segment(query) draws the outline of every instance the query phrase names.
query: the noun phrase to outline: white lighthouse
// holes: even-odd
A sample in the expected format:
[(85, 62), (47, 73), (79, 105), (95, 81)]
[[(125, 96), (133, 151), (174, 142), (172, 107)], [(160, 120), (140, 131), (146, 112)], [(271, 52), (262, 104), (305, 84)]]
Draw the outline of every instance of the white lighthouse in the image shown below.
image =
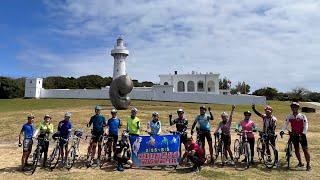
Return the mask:
[(115, 48), (111, 50), (111, 54), (114, 58), (114, 62), (113, 79), (121, 75), (126, 75), (126, 71), (125, 60), (128, 55), (129, 55), (129, 51), (126, 48), (123, 43), (123, 39), (119, 37), (117, 40), (117, 44), (113, 47)]

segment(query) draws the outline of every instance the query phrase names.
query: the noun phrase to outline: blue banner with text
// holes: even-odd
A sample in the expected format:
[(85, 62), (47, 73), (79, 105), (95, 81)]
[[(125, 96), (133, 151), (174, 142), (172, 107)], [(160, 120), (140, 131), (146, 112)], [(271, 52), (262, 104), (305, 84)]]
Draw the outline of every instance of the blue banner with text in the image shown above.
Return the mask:
[(180, 149), (180, 135), (176, 134), (177, 135), (170, 135), (148, 136), (131, 136), (130, 139), (132, 153), (133, 167), (148, 166), (169, 166), (178, 165), (180, 160), (179, 147)]

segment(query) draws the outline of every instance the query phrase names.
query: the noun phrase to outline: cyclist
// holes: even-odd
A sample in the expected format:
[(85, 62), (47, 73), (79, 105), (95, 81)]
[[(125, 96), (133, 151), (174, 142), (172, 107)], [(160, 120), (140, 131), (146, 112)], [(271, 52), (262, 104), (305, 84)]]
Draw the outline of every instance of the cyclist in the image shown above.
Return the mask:
[(152, 119), (149, 123), (148, 121), (147, 128), (147, 129), (151, 129), (151, 131), (150, 135), (160, 135), (161, 131), (161, 122), (159, 120), (159, 116), (158, 112), (154, 112), (152, 113), (153, 121)]
[(111, 159), (112, 150), (114, 152), (115, 152), (116, 146), (116, 144), (118, 140), (118, 130), (121, 128), (122, 124), (120, 120), (117, 116), (117, 111), (116, 109), (112, 109), (111, 112), (111, 116), (112, 116), (107, 122), (107, 127), (106, 132), (108, 132), (108, 161), (112, 160)]
[(72, 126), (72, 125), (70, 121), (71, 114), (70, 112), (66, 112), (64, 116), (64, 119), (59, 122), (58, 127), (58, 131), (60, 138), (59, 147), (60, 145), (61, 159), (63, 164), (65, 163), (67, 159), (68, 149), (68, 142), (70, 137)]
[(205, 138), (206, 138), (209, 145), (209, 149), (211, 157), (211, 163), (215, 162), (214, 161), (213, 155), (212, 138), (210, 131), (211, 128), (210, 124), (210, 120), (214, 120), (214, 118), (212, 114), (210, 106), (208, 109), (210, 114), (210, 115), (205, 114), (207, 109), (205, 106), (201, 106), (200, 109), (200, 115), (199, 115), (196, 117), (192, 126), (191, 133), (192, 136), (193, 134), (193, 130), (197, 123), (201, 124), (200, 125), (199, 131), (200, 133), (200, 139), (202, 143), (202, 148), (204, 151), (205, 153)]
[(140, 124), (140, 120), (136, 115), (138, 111), (137, 108), (132, 108), (131, 111), (131, 117), (130, 115), (127, 119), (127, 131), (129, 131), (129, 134), (135, 136), (139, 136), (140, 134), (140, 128), (141, 128)]
[(186, 147), (187, 146), (186, 150), (182, 158), (181, 159), (181, 163), (187, 157), (194, 165), (192, 169), (193, 172), (197, 172), (201, 171), (203, 166), (205, 162), (205, 155), (203, 150), (198, 144), (194, 142), (192, 137), (193, 136), (189, 135), (187, 137)]
[(218, 126), (215, 131), (215, 136), (218, 137), (219, 137), (219, 129), (221, 129), (221, 139), (223, 140), (225, 149), (224, 148), (225, 152), (222, 152), (226, 155), (224, 156), (227, 157), (227, 152), (229, 153), (230, 159), (231, 159), (229, 163), (232, 165), (234, 165), (233, 156), (231, 149), (230, 150), (231, 140), (230, 129), (233, 117), (234, 109), (235, 109), (235, 105), (232, 105), (232, 108), (229, 119), (228, 121), (228, 115), (226, 112), (222, 112), (221, 115), (222, 120), (218, 125)]
[(106, 125), (106, 121), (105, 117), (101, 114), (102, 107), (100, 106), (96, 106), (95, 109), (95, 115), (93, 115), (90, 119), (89, 123), (87, 125), (88, 129), (92, 124), (93, 126), (93, 128), (91, 132), (92, 134), (92, 138), (90, 142), (90, 145), (88, 149), (88, 153), (89, 155), (91, 150), (92, 156), (94, 159), (96, 151), (96, 146), (98, 142), (98, 156), (96, 162), (99, 166), (100, 162), (100, 161), (102, 146), (101, 148), (102, 142), (102, 137), (104, 133), (104, 128)]
[[(262, 118), (263, 122), (263, 131), (266, 136), (266, 143), (270, 143), (269, 142), (274, 146), (276, 152), (275, 155), (275, 165), (278, 165), (278, 153), (276, 147), (276, 140), (275, 131), (277, 123), (277, 118), (272, 114), (273, 112), (273, 108), (270, 106), (266, 106), (265, 109), (265, 114), (262, 114), (258, 112), (255, 108), (255, 103), (254, 105), (253, 103), (252, 108), (256, 115), (257, 115)], [(270, 161), (271, 160), (270, 156), (268, 156), (268, 160)]]
[(115, 153), (114, 154), (114, 158), (116, 162), (117, 166), (117, 170), (120, 171), (124, 171), (123, 166), (125, 164), (129, 164), (131, 167), (133, 163), (130, 159), (131, 157), (130, 150), (130, 146), (128, 140), (129, 135), (128, 132), (124, 131), (122, 134), (122, 136), (121, 140), (117, 141)]
[[(255, 126), (254, 122), (250, 120), (251, 114), (251, 112), (249, 111), (245, 111), (244, 114), (244, 120), (237, 124), (236, 128), (236, 132), (240, 132), (239, 131), (240, 126), (242, 130), (247, 131), (253, 131), (251, 132), (246, 133), (247, 135), (247, 139), (250, 145), (251, 157), (251, 164), (254, 164), (254, 159), (253, 161), (254, 155), (254, 148), (255, 140), (253, 132), (255, 132), (257, 131), (257, 127)], [(243, 143), (245, 140), (245, 132), (243, 132), (242, 141)], [(246, 158), (242, 160), (242, 162), (246, 162)]]
[[(19, 146), (20, 148), (23, 144), (23, 154), (21, 159), (21, 163), (22, 165), (21, 169), (24, 170), (25, 167), (29, 165), (27, 162), (28, 160), (28, 158), (32, 150), (32, 148), (33, 142), (32, 137), (34, 130), (34, 124), (33, 126), (34, 120), (34, 115), (32, 114), (28, 114), (27, 118), (28, 122), (22, 126), (22, 128), (19, 135)], [(24, 136), (23, 143), (22, 145), (21, 141), (22, 135)]]
[(307, 134), (308, 126), (308, 122), (307, 118), (304, 114), (300, 113), (299, 114), (299, 110), (300, 104), (297, 102), (292, 102), (290, 106), (293, 113), (288, 115), (280, 133), (281, 137), (283, 136), (284, 132), (290, 122), (292, 134), (290, 135), (290, 139), (292, 142), (294, 146), (296, 156), (299, 162), (297, 166), (295, 167), (303, 167), (304, 165), (301, 161), (301, 159), (299, 143), (301, 144), (305, 157), (307, 164), (306, 170), (311, 172), (310, 159), (310, 155), (308, 151), (308, 144), (306, 134)]
[(37, 136), (40, 131), (40, 133), (38, 137), (41, 138), (45, 138), (45, 141), (43, 143), (42, 151), (44, 154), (43, 162), (42, 167), (44, 168), (46, 164), (48, 152), (49, 145), (49, 141), (48, 141), (50, 133), (51, 134), (53, 134), (53, 124), (50, 123), (51, 117), (50, 115), (45, 115), (44, 118), (44, 122), (40, 123), (40, 124), (38, 128), (35, 132), (33, 136), (34, 138), (37, 137)]
[(184, 110), (182, 109), (178, 109), (177, 111), (178, 117), (172, 121), (172, 114), (169, 114), (169, 122), (170, 126), (176, 124), (176, 130), (181, 133), (180, 138), (181, 136), (180, 143), (180, 157), (181, 155), (181, 143), (183, 143), (186, 150), (187, 134), (188, 121), (185, 117), (184, 119)]

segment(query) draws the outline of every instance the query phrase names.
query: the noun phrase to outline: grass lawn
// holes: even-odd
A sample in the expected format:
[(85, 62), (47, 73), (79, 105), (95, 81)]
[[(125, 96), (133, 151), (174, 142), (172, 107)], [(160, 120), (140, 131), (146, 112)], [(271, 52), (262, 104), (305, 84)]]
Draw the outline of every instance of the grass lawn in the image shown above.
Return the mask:
[[(33, 176), (27, 176), (17, 170), (20, 168), (20, 161), (22, 149), (17, 147), (18, 141), (18, 136), (21, 127), (26, 121), (26, 114), (31, 113), (36, 115), (35, 122), (36, 127), (41, 122), (45, 114), (49, 114), (53, 117), (52, 122), (55, 126), (62, 119), (65, 112), (70, 111), (73, 115), (71, 120), (75, 129), (83, 129), (87, 132), (91, 131), (85, 125), (94, 113), (94, 108), (97, 104), (103, 107), (102, 113), (109, 119), (112, 106), (109, 100), (90, 100), (68, 99), (13, 99), (11, 100), (0, 100), (0, 179), (61, 179), (126, 179), (134, 177), (148, 179), (175, 179), (179, 178), (188, 179), (290, 179), (320, 179), (320, 167), (319, 163), (320, 153), (320, 134), (319, 113), (311, 113), (306, 114), (309, 122), (309, 129), (307, 134), (311, 158), (312, 172), (306, 172), (305, 168), (301, 169), (291, 168), (289, 171), (284, 165), (284, 147), (288, 137), (282, 139), (278, 138), (277, 145), (280, 152), (279, 157), (281, 162), (281, 166), (270, 171), (265, 168), (263, 164), (257, 163), (247, 170), (243, 171), (237, 170), (231, 166), (227, 166), (223, 168), (206, 166), (200, 173), (194, 174), (187, 173), (185, 167), (181, 167), (175, 172), (170, 169), (162, 170), (156, 168), (152, 170), (148, 169), (129, 169), (122, 173), (114, 171), (114, 166), (111, 165), (102, 169), (94, 168), (81, 168), (82, 162), (79, 162), (77, 166), (69, 171), (62, 168), (51, 171), (38, 169)], [(151, 120), (151, 115), (153, 111), (159, 112), (164, 135), (167, 131), (176, 129), (169, 126), (168, 117), (168, 113), (172, 113), (175, 117), (177, 108), (183, 108), (185, 111), (185, 115), (189, 120), (190, 128), (194, 119), (198, 114), (200, 104), (196, 103), (158, 102), (150, 101), (132, 101), (131, 107), (135, 107), (139, 110), (137, 116), (142, 120), (142, 127), (145, 131), (147, 122)], [(269, 101), (266, 103), (274, 108), (274, 114), (278, 119), (278, 123), (277, 132), (279, 132), (288, 113), (290, 113), (289, 102)], [(230, 115), (231, 105), (204, 104), (211, 107), (216, 120), (211, 123), (213, 132), (220, 120), (220, 113), (225, 111)], [(233, 132), (236, 123), (240, 121), (243, 117), (243, 111), (247, 110), (251, 110), (251, 106), (244, 105), (242, 106), (237, 106), (232, 127)], [(118, 116), (126, 126), (126, 119), (130, 114), (130, 109), (126, 110), (118, 111)], [(253, 114), (252, 119), (261, 130), (263, 121), (257, 116)], [(83, 141), (80, 146), (81, 150), (81, 158), (86, 154), (85, 150), (87, 146), (87, 142)], [(263, 112), (264, 106), (257, 106), (258, 111)], [(297, 165), (295, 156), (291, 166)], [(236, 138), (236, 134), (232, 133), (232, 142)], [(319, 112), (320, 107), (313, 106), (308, 104), (308, 106), (314, 107)], [(303, 163), (305, 162), (304, 157), (302, 152)]]

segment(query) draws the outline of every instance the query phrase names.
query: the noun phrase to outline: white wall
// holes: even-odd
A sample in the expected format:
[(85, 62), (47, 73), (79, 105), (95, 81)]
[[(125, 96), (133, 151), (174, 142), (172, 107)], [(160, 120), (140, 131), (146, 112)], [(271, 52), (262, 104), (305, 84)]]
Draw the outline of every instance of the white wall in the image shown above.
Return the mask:
[(40, 98), (41, 94), (41, 91), (43, 80), (42, 78), (26, 78), (25, 83), (25, 97), (30, 98)]

